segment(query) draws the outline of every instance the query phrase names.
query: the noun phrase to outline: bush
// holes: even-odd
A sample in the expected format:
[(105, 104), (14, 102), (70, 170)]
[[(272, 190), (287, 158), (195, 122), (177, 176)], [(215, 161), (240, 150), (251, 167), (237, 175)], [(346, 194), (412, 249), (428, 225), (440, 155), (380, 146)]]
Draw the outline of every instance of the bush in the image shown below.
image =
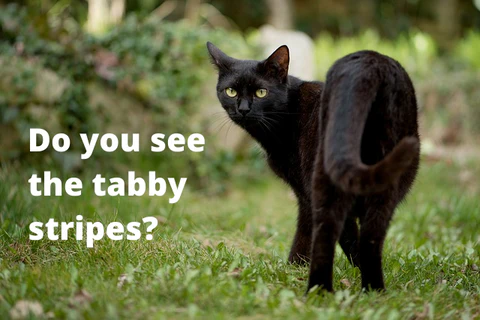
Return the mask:
[(437, 47), (433, 39), (425, 33), (417, 32), (399, 38), (395, 41), (390, 41), (383, 39), (374, 31), (369, 30), (358, 36), (335, 39), (330, 34), (322, 34), (315, 41), (317, 72), (319, 79), (324, 79), (329, 67), (338, 59), (350, 53), (361, 50), (374, 50), (391, 57), (400, 62), (409, 73), (416, 77), (427, 77), (431, 71), (431, 65), (437, 57)]
[(470, 31), (466, 36), (459, 41), (457, 45), (454, 53), (458, 60), (464, 62), (468, 68), (472, 68), (480, 72), (480, 33), (472, 31)]
[(478, 109), (478, 83), (480, 76), (480, 34), (472, 32), (458, 42), (456, 47), (452, 52), (441, 55), (434, 40), (427, 34), (419, 32), (415, 32), (392, 41), (382, 39), (375, 31), (367, 31), (356, 37), (341, 38), (336, 39), (327, 34), (323, 34), (317, 38), (315, 42), (317, 73), (319, 79), (324, 79), (329, 68), (336, 60), (350, 53), (363, 49), (374, 50), (391, 57), (400, 62), (410, 75), (415, 85), (421, 114), (421, 126), (423, 139), (431, 139), (438, 143), (447, 144), (455, 144), (473, 141), (478, 138), (479, 133), (480, 113)]
[[(74, 138), (81, 132), (104, 132), (115, 115), (123, 112), (116, 108), (126, 100), (131, 101), (133, 111), (124, 117), (139, 117), (138, 122), (141, 129), (149, 123), (152, 128), (165, 133), (181, 132), (185, 133), (200, 132), (208, 134), (205, 121), (198, 121), (205, 90), (215, 91), (215, 72), (209, 63), (205, 42), (211, 41), (241, 56), (252, 56), (252, 51), (241, 35), (221, 30), (212, 30), (205, 27), (189, 25), (185, 22), (166, 22), (150, 17), (140, 20), (134, 15), (129, 16), (118, 26), (98, 38), (84, 33), (79, 25), (67, 17), (69, 23), (52, 23), (52, 19), (33, 19), (26, 10), (15, 5), (10, 5), (0, 10), (0, 30), (3, 35), (0, 41), (0, 125), (2, 132), (9, 130), (8, 141), (0, 140), (2, 150), (0, 161), (29, 159), (27, 145), (29, 128), (40, 126), (54, 133), (65, 132)], [(212, 147), (202, 158), (186, 152), (181, 159), (155, 158), (156, 164), (149, 163), (148, 156), (125, 157), (120, 156), (113, 162), (121, 166), (122, 161), (131, 167), (148, 165), (158, 167), (176, 162), (175, 168), (182, 171), (189, 170), (203, 182), (210, 171), (198, 163), (217, 157)], [(64, 164), (67, 159), (75, 158), (67, 153), (60, 155), (59, 160), (65, 169), (78, 169), (78, 163)], [(99, 156), (95, 164), (112, 168), (112, 155), (107, 158)], [(99, 106), (97, 102), (102, 92), (115, 97), (108, 99), (108, 105)], [(84, 151), (78, 140), (74, 142), (71, 152)], [(212, 170), (226, 170), (227, 166), (220, 165), (212, 160)], [(121, 130), (135, 132), (136, 128), (125, 126)], [(5, 148), (6, 143), (16, 140)], [(221, 173), (212, 176), (225, 176)]]

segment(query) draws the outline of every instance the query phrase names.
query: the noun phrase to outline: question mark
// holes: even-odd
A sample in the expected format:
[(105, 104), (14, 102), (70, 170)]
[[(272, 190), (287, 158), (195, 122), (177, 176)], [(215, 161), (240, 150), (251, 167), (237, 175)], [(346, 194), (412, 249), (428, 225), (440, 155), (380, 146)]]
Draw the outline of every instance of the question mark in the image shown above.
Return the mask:
[[(150, 223), (150, 224), (147, 228), (147, 233), (148, 233), (152, 232), (155, 227), (157, 227), (158, 223), (158, 220), (154, 217), (146, 217), (141, 220), (145, 223)], [(153, 238), (154, 237), (150, 234), (147, 234), (146, 236), (146, 240), (152, 240)]]

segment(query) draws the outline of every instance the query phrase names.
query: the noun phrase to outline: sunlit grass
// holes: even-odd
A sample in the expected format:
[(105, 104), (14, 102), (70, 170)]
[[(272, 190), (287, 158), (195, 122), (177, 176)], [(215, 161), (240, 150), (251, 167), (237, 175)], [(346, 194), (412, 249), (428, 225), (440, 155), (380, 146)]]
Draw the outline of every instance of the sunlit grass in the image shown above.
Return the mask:
[[(0, 314), (7, 315), (19, 300), (37, 301), (42, 305), (44, 315), (67, 318), (185, 318), (196, 316), (207, 318), (229, 318), (235, 316), (248, 318), (395, 319), (415, 318), (422, 319), (478, 318), (480, 314), (480, 262), (479, 258), (480, 202), (477, 189), (467, 188), (459, 179), (462, 168), (440, 162), (424, 166), (408, 199), (398, 210), (389, 232), (384, 257), (387, 292), (383, 294), (361, 294), (359, 270), (352, 268), (338, 249), (335, 264), (335, 295), (305, 295), (307, 268), (293, 266), (285, 263), (294, 229), (296, 204), (287, 187), (269, 175), (263, 184), (237, 187), (226, 197), (209, 197), (188, 191), (177, 204), (171, 205), (163, 198), (96, 198), (88, 187), (81, 198), (34, 198), (29, 195), (24, 173), (13, 168), (0, 171), (0, 205), (2, 232), (0, 236)], [(84, 242), (71, 239), (64, 241), (29, 241), (27, 226), (34, 219), (45, 222), (51, 217), (61, 221), (73, 221), (78, 213), (87, 219), (107, 223), (116, 220), (126, 223), (140, 220), (145, 216), (159, 216), (161, 222), (154, 232), (154, 240), (124, 241), (103, 240), (96, 242), (93, 249), (87, 249)], [(233, 175), (230, 179), (242, 179)]]

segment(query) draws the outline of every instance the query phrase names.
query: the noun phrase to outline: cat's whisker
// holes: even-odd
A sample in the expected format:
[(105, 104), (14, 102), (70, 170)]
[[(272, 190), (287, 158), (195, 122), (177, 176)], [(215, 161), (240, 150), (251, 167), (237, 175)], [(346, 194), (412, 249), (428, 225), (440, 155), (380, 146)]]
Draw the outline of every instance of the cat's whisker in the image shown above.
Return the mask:
[[(224, 115), (224, 116), (220, 118), (213, 121), (207, 128), (210, 132), (220, 132), (225, 125), (230, 122), (231, 122), (231, 120), (228, 116)], [(215, 128), (212, 128), (213, 127)]]
[(278, 123), (275, 119), (264, 116), (261, 119), (265, 124), (268, 128), (271, 133), (273, 134), (276, 139), (281, 140), (276, 133), (274, 129), (275, 127)]
[(226, 123), (226, 119), (220, 119), (220, 120), (215, 122), (215, 123), (210, 124), (207, 128), (207, 130), (213, 132), (217, 132), (217, 131), (221, 126), (225, 121)]
[(222, 125), (224, 122), (229, 120), (229, 118), (227, 117), (223, 117), (214, 120), (207, 126), (207, 130), (213, 129), (212, 128), (213, 126), (217, 126), (212, 130), (216, 131), (218, 127)]
[(266, 118), (264, 117), (259, 117), (257, 118), (262, 126), (267, 129), (266, 133), (270, 133), (273, 137), (275, 139), (278, 141), (281, 141), (280, 137), (279, 137), (273, 129), (272, 127), (271, 129), (272, 124), (268, 122)]
[(253, 149), (256, 154), (256, 155), (260, 155), (265, 156), (265, 153), (261, 146), (257, 143), (256, 143), (253, 148)]
[(228, 136), (229, 131), (233, 124), (233, 122), (230, 122), (230, 126), (228, 126), (227, 130), (224, 137), (224, 142), (226, 145)]
[(217, 132), (221, 132), (224, 126), (230, 123), (231, 124), (233, 124), (232, 120), (231, 122), (229, 118), (226, 118), (222, 123), (222, 125), (218, 128)]
[(278, 121), (275, 119), (271, 117), (265, 116), (262, 117), (262, 118), (268, 121), (273, 124), (278, 124)]
[(275, 111), (276, 112), (270, 112), (266, 111), (268, 112), (261, 112), (264, 114), (269, 114), (278, 115), (276, 114), (283, 115), (296, 115), (305, 114), (307, 113), (291, 112), (279, 112)]
[[(381, 253), (390, 220), (396, 207), (403, 199), (415, 178), (419, 163), (419, 141), (415, 92), (408, 74), (393, 59), (371, 51), (359, 51), (338, 60), (328, 71), (329, 76), (325, 84), (303, 81), (294, 77), (288, 77), (289, 52), (287, 46), (281, 46), (265, 60), (257, 63), (231, 58), (209, 42), (208, 50), (220, 74), (217, 88), (225, 88), (225, 94), (217, 95), (224, 109), (235, 114), (225, 134), (225, 141), (234, 122), (249, 133), (263, 148), (268, 158), (268, 163), (275, 173), (291, 187), (299, 203), (297, 230), (289, 257), (289, 262), (303, 264), (311, 259), (308, 289), (319, 287), (327, 291), (333, 291), (332, 274), (335, 248), (337, 241), (353, 266), (359, 267), (362, 274), (362, 288), (383, 291), (385, 287), (383, 278)], [(274, 96), (265, 94), (267, 89), (260, 89), (265, 80)], [(259, 89), (250, 94), (252, 84)], [(400, 94), (407, 99), (395, 99)], [(278, 86), (279, 81), (286, 85)], [(301, 89), (305, 85), (309, 90)]]
[(209, 118), (211, 118), (213, 122), (218, 121), (220, 119), (222, 119), (226, 117), (228, 115), (224, 112), (217, 112), (215, 113), (214, 113), (210, 115), (209, 114)]

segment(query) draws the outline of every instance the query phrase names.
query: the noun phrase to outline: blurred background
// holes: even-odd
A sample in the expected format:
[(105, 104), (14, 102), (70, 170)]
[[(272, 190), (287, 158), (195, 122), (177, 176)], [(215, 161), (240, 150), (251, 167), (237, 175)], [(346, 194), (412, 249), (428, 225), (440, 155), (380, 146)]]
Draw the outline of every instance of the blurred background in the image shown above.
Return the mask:
[[(19, 318), (20, 311), (35, 307), (38, 318), (98, 319), (203, 318), (209, 319), (316, 318), (411, 319), (478, 319), (480, 312), (480, 233), (480, 0), (166, 0), (0, 0), (0, 317)], [(359, 270), (350, 267), (343, 253), (335, 258), (336, 295), (305, 299), (306, 269), (285, 263), (293, 236), (297, 208), (293, 193), (268, 170), (260, 147), (231, 123), (216, 97), (216, 71), (210, 63), (205, 44), (209, 41), (236, 58), (264, 59), (281, 44), (288, 44), (292, 57), (289, 72), (304, 79), (324, 80), (328, 69), (336, 59), (362, 49), (376, 50), (397, 59), (411, 75), (416, 89), (419, 108), (422, 145), (421, 169), (407, 200), (399, 206), (389, 233), (384, 252), (386, 283), (390, 291), (381, 295), (356, 295), (360, 290)], [(79, 213), (85, 221), (122, 222), (140, 221), (145, 216), (156, 217), (159, 224), (154, 233), (154, 241), (97, 241), (93, 250), (70, 235), (67, 241), (29, 240), (31, 221), (74, 221)], [(128, 170), (145, 179), (153, 169), (158, 177), (189, 177), (180, 202), (168, 204), (170, 189), (165, 197), (98, 197), (89, 182), (97, 175), (127, 178)], [(89, 160), (79, 160), (84, 148), (77, 135), (81, 133), (140, 133), (141, 153), (105, 152), (97, 148)], [(80, 197), (32, 197), (27, 180), (33, 175), (48, 171), (64, 180), (75, 175), (85, 183)], [(156, 132), (189, 134), (200, 131), (207, 139), (204, 153), (150, 152), (150, 135)], [(51, 136), (62, 131), (70, 136), (73, 144), (68, 152), (29, 153), (29, 128), (45, 128)]]
[[(232, 2), (228, 0), (87, 0), (28, 0), (16, 1), (0, 0), (0, 162), (5, 170), (54, 168), (62, 174), (71, 175), (91, 170), (125, 174), (129, 170), (155, 170), (173, 175), (189, 177), (190, 187), (211, 194), (228, 193), (233, 175), (250, 183), (264, 179), (265, 168), (260, 149), (227, 119), (215, 96), (216, 72), (208, 60), (205, 43), (210, 40), (228, 54), (240, 58), (263, 59), (280, 44), (287, 43), (292, 51), (291, 73), (305, 79), (323, 80), (328, 69), (336, 59), (357, 50), (373, 49), (397, 59), (412, 76), (418, 96), (425, 163), (457, 161), (461, 163), (478, 159), (480, 126), (480, 0), (412, 0), (394, 1), (366, 0), (361, 2), (349, 0), (249, 0)], [(146, 146), (141, 154), (95, 152), (94, 158), (81, 162), (79, 155), (84, 149), (77, 138), (79, 132), (139, 132), (143, 143), (148, 147), (150, 135), (155, 132), (187, 134), (200, 131), (206, 136), (207, 146), (205, 153), (152, 154)], [(28, 153), (28, 135), (30, 127), (42, 127), (51, 133), (64, 132), (74, 139), (72, 148), (66, 153), (47, 152), (36, 154)], [(470, 170), (461, 178), (472, 182), (475, 178)]]

